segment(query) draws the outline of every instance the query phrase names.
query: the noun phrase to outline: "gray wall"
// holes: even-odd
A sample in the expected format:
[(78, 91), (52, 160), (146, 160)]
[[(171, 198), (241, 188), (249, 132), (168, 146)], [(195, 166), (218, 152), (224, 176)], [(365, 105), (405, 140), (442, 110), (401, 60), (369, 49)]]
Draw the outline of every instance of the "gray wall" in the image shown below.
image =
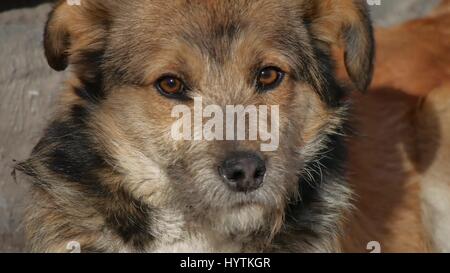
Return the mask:
[[(24, 193), (26, 188), (23, 177), (19, 176), (16, 183), (10, 174), (15, 160), (21, 160), (25, 159), (39, 138), (45, 125), (49, 119), (55, 99), (65, 75), (51, 70), (46, 64), (41, 47), (42, 41), (42, 31), (50, 5), (44, 4), (36, 7), (16, 9), (0, 12), (0, 59), (2, 63), (0, 70), (0, 209), (0, 252), (22, 251), (24, 245), (20, 222), (23, 205), (26, 201)], [(376, 24), (386, 26), (397, 23), (403, 20), (420, 16), (428, 11), (439, 0), (381, 0), (381, 5), (372, 7)]]

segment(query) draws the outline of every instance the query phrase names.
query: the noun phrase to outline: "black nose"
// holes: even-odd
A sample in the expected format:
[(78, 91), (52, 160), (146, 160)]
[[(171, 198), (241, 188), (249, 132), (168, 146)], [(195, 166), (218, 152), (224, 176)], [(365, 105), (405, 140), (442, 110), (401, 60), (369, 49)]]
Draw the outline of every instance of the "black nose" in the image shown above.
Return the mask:
[(223, 162), (219, 168), (219, 174), (223, 177), (225, 182), (232, 190), (240, 192), (250, 192), (257, 189), (262, 185), (266, 171), (265, 164), (261, 157), (252, 153), (241, 152), (233, 154), (223, 161)]

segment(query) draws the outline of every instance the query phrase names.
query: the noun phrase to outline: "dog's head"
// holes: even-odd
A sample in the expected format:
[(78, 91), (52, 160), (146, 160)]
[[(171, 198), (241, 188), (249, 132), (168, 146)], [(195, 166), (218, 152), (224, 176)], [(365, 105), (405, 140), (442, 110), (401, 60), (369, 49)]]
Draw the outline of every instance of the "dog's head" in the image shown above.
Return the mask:
[[(229, 1), (195, 0), (109, 1), (81, 0), (78, 6), (61, 0), (50, 16), (45, 33), (45, 52), (50, 66), (59, 71), (70, 66), (74, 73), (71, 91), (66, 95), (67, 103), (79, 111), (67, 111), (78, 116), (83, 108), (83, 121), (89, 129), (89, 135), (105, 153), (106, 160), (121, 177), (120, 183), (135, 195), (156, 206), (169, 206), (184, 211), (187, 217), (199, 217), (220, 227), (260, 226), (260, 220), (282, 215), (287, 203), (298, 197), (298, 182), (308, 162), (316, 160), (323, 150), (327, 137), (341, 128), (344, 93), (336, 82), (330, 53), (333, 47), (342, 47), (348, 75), (359, 90), (366, 89), (371, 80), (374, 49), (371, 24), (364, 1), (350, 0), (243, 0)], [(246, 113), (241, 121), (238, 114)]]

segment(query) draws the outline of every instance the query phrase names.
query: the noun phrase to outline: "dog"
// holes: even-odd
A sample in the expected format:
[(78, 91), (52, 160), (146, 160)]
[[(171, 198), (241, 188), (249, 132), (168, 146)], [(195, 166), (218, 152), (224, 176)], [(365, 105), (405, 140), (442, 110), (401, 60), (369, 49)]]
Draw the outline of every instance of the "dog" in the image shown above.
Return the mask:
[[(45, 54), (50, 66), (59, 72), (69, 67), (72, 72), (53, 120), (28, 159), (16, 168), (31, 177), (31, 201), (25, 217), (25, 227), (30, 250), (36, 252), (68, 252), (68, 243), (77, 242), (82, 252), (336, 252), (341, 250), (340, 240), (345, 216), (351, 208), (351, 190), (345, 178), (348, 99), (348, 89), (336, 79), (332, 48), (341, 47), (345, 54), (345, 66), (354, 87), (362, 92), (368, 88), (373, 73), (374, 41), (371, 21), (365, 1), (345, 0), (313, 0), (159, 1), (83, 0), (80, 5), (69, 5), (66, 0), (58, 2), (49, 16), (44, 39)], [(179, 105), (194, 109), (194, 99), (201, 97), (203, 106), (214, 105), (224, 108), (228, 105), (275, 105), (279, 107), (279, 146), (275, 150), (261, 151), (262, 140), (174, 140), (170, 133), (173, 123), (172, 110)]]
[(387, 28), (380, 28), (375, 31), (376, 48), (377, 52), (373, 82), (365, 95), (352, 94), (353, 108), (350, 115), (354, 120), (352, 124), (356, 133), (348, 139), (349, 155), (348, 181), (354, 192), (354, 211), (348, 218), (342, 241), (344, 252), (369, 252), (366, 248), (368, 243), (374, 241), (378, 243), (382, 252), (450, 252), (448, 241), (450, 235), (449, 224), (450, 198), (448, 164), (450, 156), (450, 129), (448, 125), (450, 114), (450, 59), (448, 55), (450, 48), (450, 34), (447, 27), (450, 23), (450, 1), (445, 0), (433, 12), (425, 17)]

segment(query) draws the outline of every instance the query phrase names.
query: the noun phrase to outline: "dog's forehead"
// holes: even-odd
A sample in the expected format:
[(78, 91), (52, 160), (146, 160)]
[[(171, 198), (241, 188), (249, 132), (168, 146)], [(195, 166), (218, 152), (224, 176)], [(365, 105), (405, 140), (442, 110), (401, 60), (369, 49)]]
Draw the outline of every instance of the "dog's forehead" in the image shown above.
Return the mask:
[(230, 41), (236, 38), (241, 34), (255, 34), (262, 38), (273, 39), (287, 33), (293, 26), (293, 22), (300, 21), (297, 1), (281, 0), (238, 0), (228, 1), (206, 0), (183, 0), (167, 1), (156, 0), (152, 1), (137, 1), (137, 6), (129, 5), (128, 11), (118, 15), (127, 20), (120, 20), (128, 24), (133, 24), (133, 21), (126, 18), (134, 18), (135, 25), (143, 35), (147, 34), (146, 39), (163, 40), (171, 39), (175, 37), (184, 39), (190, 43), (196, 43), (204, 47), (214, 46), (204, 42), (218, 42), (223, 43), (224, 39)]
[(177, 0), (171, 1), (154, 0), (150, 1), (136, 1), (136, 5), (127, 5), (134, 10), (136, 15), (142, 15), (146, 17), (158, 18), (169, 21), (178, 20), (185, 21), (184, 19), (194, 22), (201, 22), (205, 20), (211, 23), (218, 22), (225, 20), (233, 19), (274, 20), (280, 20), (288, 15), (287, 13), (293, 9), (301, 7), (299, 4), (300, 0), (235, 0), (231, 1), (213, 0)]
[(127, 75), (142, 75), (135, 78), (151, 78), (166, 71), (189, 75), (195, 81), (202, 79), (205, 73), (221, 75), (224, 70), (231, 73), (249, 73), (261, 65), (272, 64), (291, 66), (287, 69), (300, 70), (297, 59), (301, 58), (300, 52), (309, 46), (307, 30), (301, 18), (301, 7), (298, 0), (244, 0), (228, 1), (184, 0), (164, 1), (158, 0), (142, 1), (130, 1), (129, 4), (115, 10), (107, 46), (108, 65), (114, 66), (120, 63), (122, 71), (127, 71)]

